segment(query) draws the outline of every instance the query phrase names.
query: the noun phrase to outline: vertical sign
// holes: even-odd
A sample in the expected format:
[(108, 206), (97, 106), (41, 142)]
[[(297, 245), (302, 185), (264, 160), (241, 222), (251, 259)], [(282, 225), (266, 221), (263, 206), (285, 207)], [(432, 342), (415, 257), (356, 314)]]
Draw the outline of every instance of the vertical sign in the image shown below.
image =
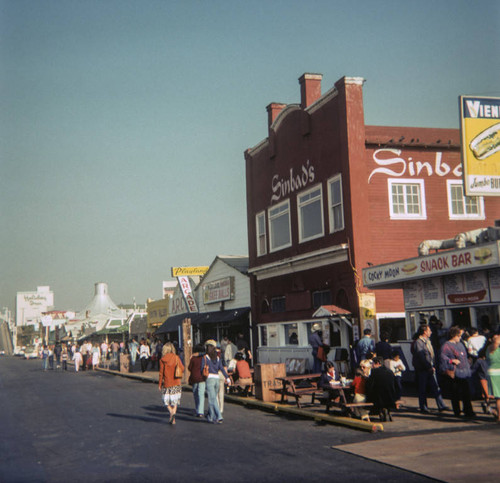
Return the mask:
[(178, 279), (181, 290), (187, 306), (190, 313), (197, 313), (198, 311), (197, 305), (192, 292), (188, 276), (179, 276)]
[(500, 195), (500, 98), (493, 98), (466, 96), (460, 96), (460, 114), (462, 157), (464, 172), (464, 191), (467, 196), (491, 196)]

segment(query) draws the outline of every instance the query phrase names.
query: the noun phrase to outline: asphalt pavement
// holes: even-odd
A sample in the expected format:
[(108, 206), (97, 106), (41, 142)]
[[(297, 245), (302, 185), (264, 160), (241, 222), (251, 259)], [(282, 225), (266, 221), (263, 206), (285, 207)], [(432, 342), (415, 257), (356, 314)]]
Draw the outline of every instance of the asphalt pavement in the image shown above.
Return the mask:
[[(409, 409), (395, 415), (394, 422), (383, 424), (383, 431), (372, 432), (356, 430), (317, 419), (317, 408), (305, 408), (303, 414), (278, 411), (252, 404), (233, 404), (234, 399), (226, 400), (223, 425), (212, 425), (193, 416), (193, 398), (190, 392), (184, 390), (176, 426), (169, 426), (167, 413), (161, 404), (155, 372), (121, 377), (101, 371), (72, 372), (41, 371), (41, 361), (0, 356), (0, 482), (119, 481), (191, 481), (197, 477), (208, 481), (322, 481), (326, 478), (338, 481), (372, 481), (377, 478), (386, 481), (461, 481), (456, 475), (477, 475), (476, 481), (496, 481), (486, 469), (496, 470), (497, 463), (499, 427), (484, 417), (472, 422), (434, 414), (420, 415)], [(472, 465), (466, 465), (471, 459), (470, 449), (478, 452)]]

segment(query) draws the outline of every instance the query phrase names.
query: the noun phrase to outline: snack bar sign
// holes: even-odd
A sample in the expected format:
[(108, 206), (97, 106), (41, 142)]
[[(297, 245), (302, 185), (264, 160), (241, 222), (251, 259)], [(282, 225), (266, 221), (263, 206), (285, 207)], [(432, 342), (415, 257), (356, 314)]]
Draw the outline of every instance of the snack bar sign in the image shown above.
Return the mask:
[(386, 285), (397, 285), (401, 282), (440, 275), (499, 266), (499, 242), (488, 244), (462, 249), (438, 253), (434, 255), (425, 256), (367, 268), (363, 270), (363, 279), (365, 287), (372, 288)]
[(495, 98), (460, 96), (461, 138), (465, 194), (469, 196), (500, 196), (500, 98)]

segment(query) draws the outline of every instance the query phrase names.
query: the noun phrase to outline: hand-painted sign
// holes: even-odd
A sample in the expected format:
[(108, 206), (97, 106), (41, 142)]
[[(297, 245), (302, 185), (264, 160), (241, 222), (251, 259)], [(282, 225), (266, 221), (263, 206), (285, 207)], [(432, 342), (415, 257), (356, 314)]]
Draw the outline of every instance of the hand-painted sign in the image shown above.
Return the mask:
[(472, 196), (483, 195), (500, 195), (500, 98), (492, 98), (465, 96), (460, 96), (460, 107), (462, 150), (462, 158), (464, 169), (464, 186), (466, 195)]
[(197, 313), (198, 311), (197, 305), (192, 292), (188, 276), (178, 276), (179, 285), (182, 291), (189, 313)]

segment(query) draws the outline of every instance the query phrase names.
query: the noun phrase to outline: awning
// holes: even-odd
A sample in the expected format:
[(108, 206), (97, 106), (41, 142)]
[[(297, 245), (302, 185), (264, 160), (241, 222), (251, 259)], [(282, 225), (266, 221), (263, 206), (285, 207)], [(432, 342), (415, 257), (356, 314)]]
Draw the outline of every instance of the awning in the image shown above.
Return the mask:
[(336, 318), (341, 320), (345, 323), (352, 328), (352, 323), (348, 320), (347, 316), (353, 315), (350, 312), (337, 306), (333, 305), (325, 305), (320, 307), (313, 313), (313, 317), (318, 318), (326, 318), (324, 317), (332, 318)]
[(226, 323), (235, 322), (247, 316), (250, 311), (250, 307), (245, 307), (243, 308), (235, 309), (193, 314), (188, 312), (171, 316), (167, 319), (155, 333), (155, 335), (177, 331), (179, 326), (181, 326), (183, 320), (190, 317), (192, 326), (202, 325), (208, 323)]
[(250, 311), (249, 307), (231, 310), (216, 311), (198, 314), (195, 322), (192, 321), (192, 325), (199, 325), (207, 323), (225, 323), (237, 321), (242, 318), (247, 316)]

